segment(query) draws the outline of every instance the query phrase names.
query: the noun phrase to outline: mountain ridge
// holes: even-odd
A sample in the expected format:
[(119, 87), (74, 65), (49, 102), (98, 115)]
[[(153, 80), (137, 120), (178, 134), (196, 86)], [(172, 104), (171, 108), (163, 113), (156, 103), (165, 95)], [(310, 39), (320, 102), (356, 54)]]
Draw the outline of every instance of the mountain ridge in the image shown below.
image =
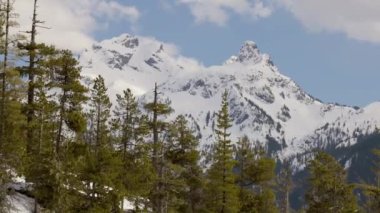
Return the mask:
[(163, 99), (170, 99), (173, 107), (176, 111), (174, 115), (184, 114), (189, 118), (203, 145), (212, 144), (214, 140), (213, 135), (213, 125), (216, 113), (219, 108), (221, 94), (225, 89), (229, 90), (230, 111), (234, 122), (232, 129), (232, 139), (236, 141), (240, 137), (247, 135), (253, 140), (258, 140), (281, 159), (287, 158), (328, 146), (350, 146), (356, 143), (359, 136), (373, 133), (380, 124), (380, 106), (380, 102), (374, 102), (363, 108), (345, 106), (336, 104), (324, 103), (305, 92), (290, 78), (280, 73), (268, 54), (262, 54), (258, 48), (256, 43), (251, 41), (244, 42), (238, 54), (232, 56), (222, 64), (206, 67), (195, 60), (181, 55), (174, 45), (158, 41), (154, 38), (134, 36), (126, 34), (94, 44), (92, 49), (84, 51), (80, 58), (84, 76), (90, 79), (99, 74), (105, 77), (109, 90), (109, 94), (113, 100), (116, 93), (120, 93), (123, 89), (129, 88), (138, 96), (141, 102), (151, 101), (152, 97), (152, 88), (157, 81)]

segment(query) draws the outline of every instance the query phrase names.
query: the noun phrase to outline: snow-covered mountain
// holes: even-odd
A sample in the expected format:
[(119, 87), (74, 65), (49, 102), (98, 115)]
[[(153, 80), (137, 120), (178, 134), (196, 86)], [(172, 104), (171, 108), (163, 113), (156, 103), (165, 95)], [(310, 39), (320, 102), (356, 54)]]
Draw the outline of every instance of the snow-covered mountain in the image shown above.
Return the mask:
[(380, 122), (380, 103), (376, 102), (364, 108), (351, 107), (324, 103), (306, 93), (290, 78), (280, 73), (267, 54), (262, 54), (254, 42), (248, 41), (243, 44), (237, 55), (232, 56), (221, 65), (206, 67), (194, 60), (180, 55), (174, 45), (158, 41), (152, 38), (131, 36), (127, 33), (115, 38), (97, 43), (81, 54), (80, 61), (83, 68), (83, 75), (89, 78), (93, 78), (99, 74), (105, 77), (111, 98), (127, 88), (132, 89), (141, 101), (151, 101), (154, 83), (158, 82), (162, 100), (169, 98), (175, 111), (174, 115), (183, 114), (187, 116), (192, 123), (202, 141), (202, 145), (214, 143), (213, 130), (215, 123), (216, 113), (220, 107), (222, 91), (229, 90), (230, 112), (234, 123), (232, 130), (233, 141), (245, 135), (254, 140), (265, 144), (272, 153), (282, 158), (309, 152), (312, 148), (341, 147), (350, 146), (356, 143), (359, 136), (373, 133)]

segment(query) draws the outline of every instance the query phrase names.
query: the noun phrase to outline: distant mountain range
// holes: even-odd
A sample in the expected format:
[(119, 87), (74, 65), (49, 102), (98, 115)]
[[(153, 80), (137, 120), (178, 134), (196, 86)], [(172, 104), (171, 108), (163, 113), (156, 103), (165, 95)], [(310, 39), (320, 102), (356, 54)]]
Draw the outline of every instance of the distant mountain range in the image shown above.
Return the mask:
[[(380, 124), (380, 103), (376, 102), (363, 108), (324, 103), (303, 91), (291, 78), (283, 75), (271, 60), (269, 55), (262, 54), (254, 42), (248, 41), (243, 44), (237, 55), (232, 55), (224, 64), (207, 67), (190, 58), (185, 57), (179, 54), (174, 45), (158, 41), (152, 38), (134, 36), (126, 34), (97, 43), (81, 54), (80, 59), (86, 81), (100, 74), (105, 78), (111, 99), (115, 100), (115, 94), (129, 88), (139, 97), (140, 102), (151, 101), (154, 83), (158, 82), (161, 99), (170, 99), (175, 112), (173, 116), (180, 114), (186, 115), (200, 139), (203, 147), (214, 142), (213, 130), (215, 126), (216, 112), (220, 109), (221, 95), (227, 88), (229, 92), (230, 110), (234, 125), (231, 129), (233, 141), (246, 134), (253, 141), (257, 141), (265, 145), (271, 154), (281, 160), (287, 158), (293, 159), (293, 166), (295, 170), (302, 170), (309, 155), (315, 149), (324, 149), (333, 152), (359, 146), (366, 136), (372, 135)], [(352, 164), (355, 155), (339, 155), (340, 160), (348, 167)]]

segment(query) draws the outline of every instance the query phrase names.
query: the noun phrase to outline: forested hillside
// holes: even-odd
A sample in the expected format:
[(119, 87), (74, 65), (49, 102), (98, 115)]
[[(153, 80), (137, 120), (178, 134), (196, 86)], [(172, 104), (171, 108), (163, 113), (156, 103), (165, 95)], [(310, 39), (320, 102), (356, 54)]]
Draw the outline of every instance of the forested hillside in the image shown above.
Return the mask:
[[(249, 42), (243, 47), (242, 54), (229, 60), (224, 71), (207, 78), (213, 85), (194, 77), (193, 81), (172, 81), (162, 85), (154, 84), (154, 79), (146, 80), (154, 90), (147, 89), (144, 94), (135, 95), (135, 88), (124, 87), (110, 98), (107, 86), (107, 75), (82, 75), (82, 67), (77, 55), (68, 50), (59, 49), (53, 45), (38, 42), (38, 30), (44, 23), (38, 16), (38, 1), (34, 0), (32, 25), (26, 33), (18, 34), (11, 33), (17, 22), (11, 0), (0, 3), (0, 47), (1, 53), (0, 90), (0, 212), (17, 212), (24, 203), (27, 212), (54, 212), (58, 213), (77, 212), (102, 213), (115, 212), (209, 212), (228, 213), (239, 212), (266, 213), (313, 212), (317, 213), (342, 212), (380, 212), (380, 187), (378, 179), (380, 173), (377, 129), (367, 120), (368, 112), (353, 108), (324, 104), (301, 91), (295, 83), (279, 74), (268, 57), (260, 55), (255, 44)], [(270, 86), (259, 85), (261, 93), (250, 94), (263, 101), (257, 104), (245, 97), (245, 102), (238, 102), (238, 98), (250, 93), (233, 81), (237, 78), (226, 79), (223, 73), (244, 66), (238, 63), (253, 61), (262, 71), (260, 84), (270, 83), (291, 92), (282, 99), (298, 97), (294, 108), (279, 104), (281, 112), (274, 121), (270, 116), (278, 109), (269, 107), (280, 93), (273, 95)], [(363, 118), (360, 124), (348, 127), (340, 123), (333, 127), (325, 126), (315, 131), (313, 135), (297, 133), (291, 119), (291, 110), (310, 105), (314, 108), (325, 109), (326, 117), (334, 121), (347, 121), (346, 116)], [(207, 99), (222, 94), (215, 99), (221, 101), (213, 105), (201, 104), (182, 99), (185, 103), (172, 105), (170, 99), (176, 91), (185, 96), (200, 94)], [(201, 108), (204, 112), (217, 109), (204, 121), (208, 124), (200, 127), (195, 115), (177, 113), (185, 111), (183, 106)], [(356, 132), (352, 146), (338, 142), (341, 136), (352, 134), (353, 128)], [(124, 57), (115, 58), (109, 64), (115, 67), (128, 55), (124, 52)], [(160, 58), (156, 55), (157, 61), (144, 62), (169, 69), (175, 66), (157, 65)], [(312, 130), (325, 122), (321, 119), (309, 126)], [(300, 135), (297, 139), (294, 146), (289, 139)], [(306, 138), (310, 140), (308, 145), (298, 142)], [(225, 87), (217, 87), (218, 83), (216, 79), (220, 80)], [(349, 130), (339, 133), (341, 125)], [(128, 40), (129, 47), (139, 45)], [(358, 173), (369, 174), (365, 180)], [(207, 117), (207, 113), (200, 113), (199, 118)], [(134, 69), (142, 72), (145, 65)], [(257, 83), (253, 74), (251, 84)], [(305, 169), (295, 166), (303, 164)], [(335, 117), (337, 111), (343, 114)], [(361, 126), (367, 122), (368, 128)], [(249, 116), (244, 110), (250, 111)]]

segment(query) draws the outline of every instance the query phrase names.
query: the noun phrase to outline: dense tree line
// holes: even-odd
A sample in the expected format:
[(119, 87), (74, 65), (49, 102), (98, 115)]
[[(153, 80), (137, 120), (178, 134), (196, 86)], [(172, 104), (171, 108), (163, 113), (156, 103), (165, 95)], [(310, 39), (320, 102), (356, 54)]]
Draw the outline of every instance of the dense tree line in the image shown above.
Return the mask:
[[(126, 88), (122, 93), (117, 95), (115, 106), (111, 103), (103, 77), (98, 75), (88, 87), (82, 83), (80, 66), (72, 52), (36, 42), (37, 28), (43, 22), (38, 19), (37, 0), (34, 0), (32, 24), (28, 37), (10, 35), (9, 29), (14, 26), (12, 2), (8, 0), (0, 3), (0, 46), (2, 58), (0, 89), (0, 205), (6, 213), (6, 196), (11, 193), (9, 185), (15, 176), (24, 176), (31, 187), (22, 192), (35, 199), (34, 213), (43, 211), (60, 213), (69, 212), (121, 212), (127, 203), (132, 204), (134, 212), (213, 212), (228, 213), (239, 212), (266, 213), (279, 212), (288, 213), (293, 211), (289, 205), (289, 196), (293, 187), (291, 162), (285, 161), (279, 174), (275, 174), (276, 162), (267, 154), (264, 146), (243, 135), (238, 141), (231, 141), (229, 131), (233, 123), (229, 114), (228, 91), (223, 91), (221, 107), (217, 114), (215, 140), (207, 167), (202, 167), (199, 140), (191, 129), (185, 116), (181, 115), (170, 121), (168, 117), (173, 111), (168, 100), (163, 100), (156, 84), (153, 92), (153, 99), (141, 107), (130, 89)], [(346, 183), (345, 170), (334, 158), (322, 152), (318, 152), (308, 165), (310, 188), (305, 196), (306, 204), (303, 212), (357, 212), (362, 211), (379, 212), (380, 186), (360, 185), (368, 198), (365, 207), (359, 209), (353, 191), (354, 185)]]

